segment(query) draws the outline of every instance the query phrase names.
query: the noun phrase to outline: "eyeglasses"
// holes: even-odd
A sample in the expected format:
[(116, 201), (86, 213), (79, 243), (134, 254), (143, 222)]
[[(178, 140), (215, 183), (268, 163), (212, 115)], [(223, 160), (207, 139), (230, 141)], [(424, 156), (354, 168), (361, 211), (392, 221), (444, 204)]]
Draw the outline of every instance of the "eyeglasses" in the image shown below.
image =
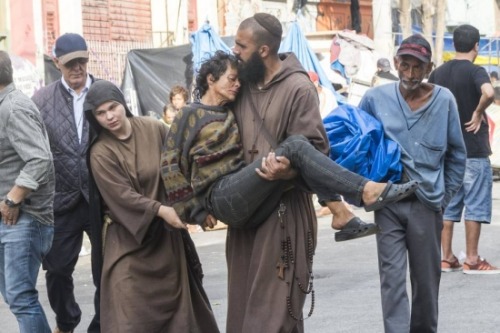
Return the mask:
[(84, 65), (88, 63), (88, 58), (77, 58), (70, 61), (63, 65), (67, 68), (72, 68), (76, 65)]

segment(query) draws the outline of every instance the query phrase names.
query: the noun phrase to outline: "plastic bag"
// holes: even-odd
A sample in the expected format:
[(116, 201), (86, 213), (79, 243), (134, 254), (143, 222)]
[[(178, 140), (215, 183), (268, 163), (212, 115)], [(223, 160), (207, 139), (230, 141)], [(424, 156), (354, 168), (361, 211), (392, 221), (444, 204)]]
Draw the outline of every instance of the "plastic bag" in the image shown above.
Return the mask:
[(328, 116), (323, 119), (324, 126), (330, 143), (330, 158), (340, 165), (371, 180), (379, 182), (390, 180), (394, 182), (401, 180), (402, 170), (402, 165), (400, 161), (401, 154), (399, 145), (395, 142), (385, 137), (381, 123), (371, 115), (361, 109), (349, 104), (344, 104), (334, 109)]

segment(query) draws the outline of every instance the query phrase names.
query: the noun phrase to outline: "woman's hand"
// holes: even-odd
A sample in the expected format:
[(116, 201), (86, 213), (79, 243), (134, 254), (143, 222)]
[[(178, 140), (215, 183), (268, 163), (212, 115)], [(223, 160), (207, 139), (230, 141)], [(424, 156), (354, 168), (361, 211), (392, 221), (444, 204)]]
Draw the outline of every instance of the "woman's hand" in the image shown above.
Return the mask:
[(161, 218), (168, 224), (174, 228), (187, 230), (187, 225), (181, 221), (179, 217), (173, 208), (168, 206), (161, 205), (158, 211), (157, 216)]

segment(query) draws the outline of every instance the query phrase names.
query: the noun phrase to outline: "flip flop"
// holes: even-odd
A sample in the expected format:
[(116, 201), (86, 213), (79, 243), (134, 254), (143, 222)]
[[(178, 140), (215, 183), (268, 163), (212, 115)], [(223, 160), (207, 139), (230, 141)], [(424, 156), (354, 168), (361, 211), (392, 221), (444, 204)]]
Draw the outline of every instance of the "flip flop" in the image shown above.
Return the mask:
[(389, 204), (396, 202), (405, 198), (411, 195), (417, 190), (418, 186), (418, 182), (414, 180), (409, 181), (409, 182), (401, 184), (395, 184), (388, 180), (386, 187), (374, 203), (369, 205), (364, 206), (365, 211), (369, 212), (379, 210)]
[(376, 224), (372, 223), (366, 223), (362, 221), (359, 217), (354, 217), (349, 220), (347, 224), (339, 231), (335, 233), (335, 241), (340, 242), (372, 235), (378, 232), (380, 228)]

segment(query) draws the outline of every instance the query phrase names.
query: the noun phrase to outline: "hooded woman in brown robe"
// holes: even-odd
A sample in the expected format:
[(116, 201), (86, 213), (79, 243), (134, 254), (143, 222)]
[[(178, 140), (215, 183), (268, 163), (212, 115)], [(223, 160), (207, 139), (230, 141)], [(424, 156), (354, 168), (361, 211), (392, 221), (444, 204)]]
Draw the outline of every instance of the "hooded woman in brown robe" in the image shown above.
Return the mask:
[(166, 196), (160, 176), (160, 152), (168, 129), (159, 121), (146, 117), (132, 117), (121, 92), (115, 85), (107, 81), (97, 81), (87, 93), (84, 110), (96, 136), (90, 149), (90, 170), (102, 198), (107, 216), (103, 234), (103, 258), (101, 284), (101, 329), (105, 333), (148, 332), (190, 332), (219, 332), (210, 304), (201, 284), (201, 267), (194, 246), (184, 225), (171, 207), (166, 206)]

